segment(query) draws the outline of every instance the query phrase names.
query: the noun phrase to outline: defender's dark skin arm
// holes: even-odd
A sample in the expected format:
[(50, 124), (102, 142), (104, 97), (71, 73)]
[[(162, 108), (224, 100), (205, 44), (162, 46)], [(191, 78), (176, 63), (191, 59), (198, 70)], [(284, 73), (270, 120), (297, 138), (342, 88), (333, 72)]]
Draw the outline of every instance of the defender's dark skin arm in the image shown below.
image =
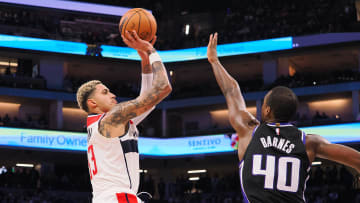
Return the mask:
[(249, 143), (251, 139), (251, 135), (252, 131), (259, 123), (246, 109), (246, 105), (239, 86), (237, 82), (225, 69), (220, 62), (218, 58), (216, 49), (217, 45), (217, 39), (218, 35), (216, 33), (210, 35), (210, 37), (207, 52), (208, 60), (211, 65), (218, 84), (225, 97), (229, 112), (229, 117), (230, 123), (237, 133), (239, 137), (239, 141), (238, 154), (240, 160), (241, 160)]
[(349, 166), (355, 169), (360, 174), (360, 152), (357, 151), (347, 146), (337, 144), (333, 144), (324, 138), (318, 135), (312, 134), (307, 134), (306, 137), (306, 148), (308, 156), (311, 162), (317, 157), (326, 159), (330, 160)]

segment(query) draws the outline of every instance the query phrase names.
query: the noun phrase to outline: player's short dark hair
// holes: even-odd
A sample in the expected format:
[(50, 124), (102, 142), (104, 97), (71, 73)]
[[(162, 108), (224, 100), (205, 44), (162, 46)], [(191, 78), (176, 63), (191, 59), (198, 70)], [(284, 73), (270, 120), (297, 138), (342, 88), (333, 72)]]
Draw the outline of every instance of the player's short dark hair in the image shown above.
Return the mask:
[(298, 101), (297, 97), (292, 90), (286, 87), (282, 86), (277, 86), (270, 90), (270, 93), (267, 98), (267, 102), (266, 105), (270, 107), (270, 109), (274, 116), (277, 122), (288, 122), (292, 120), (295, 116), (297, 111)]

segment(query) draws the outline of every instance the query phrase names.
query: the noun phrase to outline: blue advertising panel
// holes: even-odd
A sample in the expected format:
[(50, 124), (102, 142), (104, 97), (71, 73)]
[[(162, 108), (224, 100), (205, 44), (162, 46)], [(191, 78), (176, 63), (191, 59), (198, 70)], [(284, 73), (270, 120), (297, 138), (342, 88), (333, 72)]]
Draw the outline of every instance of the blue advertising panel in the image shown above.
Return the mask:
[(71, 132), (57, 131), (43, 130), (27, 129), (0, 127), (0, 145), (6, 146), (21, 147), (39, 148), (59, 150), (66, 150), (85, 151), (87, 148), (87, 135), (84, 133)]
[[(0, 34), (0, 47), (4, 47), (49, 52), (82, 55), (86, 55), (88, 44), (78, 42), (74, 42), (25, 37)], [(218, 45), (218, 56), (220, 57), (266, 52), (284, 50), (292, 48), (292, 37), (283, 37), (285, 38), (280, 38), (264, 40)], [(206, 51), (207, 53), (207, 47), (196, 47), (198, 48), (180, 49), (176, 50), (158, 51), (159, 54), (164, 62), (176, 62), (196, 60), (207, 58)], [(135, 60), (140, 61), (140, 57), (138, 55), (136, 50), (128, 47), (119, 47), (115, 46), (101, 45), (101, 53), (102, 57), (114, 58), (128, 60)]]
[(73, 42), (66, 41), (52, 40), (36, 38), (7, 35), (0, 34), (0, 47), (4, 47), (21, 49), (30, 50), (50, 52), (59, 53), (69, 54), (84, 55), (86, 54), (87, 46), (85, 43)]
[[(157, 138), (148, 138), (140, 137), (138, 142), (139, 146), (139, 151), (141, 155), (166, 157), (167, 156), (182, 156), (202, 154), (232, 152), (235, 150), (230, 146), (231, 140), (226, 134), (219, 134), (217, 135), (209, 135), (192, 137), (172, 138), (163, 139)], [(43, 130), (26, 129), (14, 128), (0, 127), (0, 146), (11, 147), (24, 147), (57, 150), (86, 151), (87, 147), (87, 134), (83, 133)], [(348, 123), (350, 124), (345, 124), (318, 126), (302, 128), (299, 128), (310, 134), (318, 134), (324, 137), (332, 143), (339, 143), (360, 142), (360, 123)]]
[[(265, 52), (284, 50), (288, 49), (292, 49), (292, 37), (285, 37), (283, 38), (279, 38), (263, 40), (244, 42), (218, 45), (217, 49), (219, 57), (249, 54)], [(176, 62), (196, 60), (203, 59), (207, 59), (207, 47), (196, 47), (198, 48), (180, 49), (176, 50), (158, 51), (158, 52), (161, 57), (163, 62)], [(118, 47), (114, 46), (102, 45), (102, 56), (105, 57), (122, 59), (129, 60), (140, 60), (140, 58), (135, 50), (130, 48), (124, 47)]]
[(155, 156), (180, 156), (198, 154), (217, 153), (230, 152), (234, 151), (230, 144), (231, 140), (224, 134), (214, 135), (191, 137), (175, 138), (162, 139), (150, 138), (139, 138), (139, 150), (140, 154), (144, 155)]
[(16, 4), (23, 5), (38, 7), (57, 9), (72, 11), (78, 12), (82, 12), (100, 14), (118, 16), (122, 16), (131, 8), (116, 6), (114, 6), (99, 4), (83, 2), (70, 1), (64, 0), (45, 0), (47, 1), (41, 0), (0, 0), (0, 2), (12, 4)]

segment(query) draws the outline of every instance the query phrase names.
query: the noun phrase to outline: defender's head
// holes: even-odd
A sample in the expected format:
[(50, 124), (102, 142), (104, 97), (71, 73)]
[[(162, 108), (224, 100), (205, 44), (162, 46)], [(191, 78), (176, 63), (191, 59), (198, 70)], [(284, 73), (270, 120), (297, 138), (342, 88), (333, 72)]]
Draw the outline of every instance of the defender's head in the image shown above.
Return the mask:
[(292, 90), (286, 87), (282, 86), (277, 86), (272, 89), (268, 92), (264, 98), (264, 101), (262, 107), (262, 121), (267, 122), (288, 122), (292, 120), (296, 114), (297, 111), (298, 101), (297, 97)]
[(112, 107), (116, 105), (117, 104), (116, 97), (113, 93), (111, 93), (107, 87), (98, 80), (93, 80), (87, 82), (80, 86), (80, 87), (77, 92), (77, 102), (79, 107), (88, 113), (102, 113), (110, 111)]

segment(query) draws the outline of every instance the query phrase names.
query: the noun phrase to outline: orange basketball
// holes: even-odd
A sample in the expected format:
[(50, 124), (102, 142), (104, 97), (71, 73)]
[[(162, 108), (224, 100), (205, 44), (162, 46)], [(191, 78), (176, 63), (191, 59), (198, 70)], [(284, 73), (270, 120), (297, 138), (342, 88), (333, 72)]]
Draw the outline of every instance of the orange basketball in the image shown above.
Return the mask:
[(122, 35), (124, 35), (126, 30), (130, 31), (135, 30), (140, 38), (147, 41), (151, 41), (154, 37), (156, 33), (157, 29), (157, 24), (155, 19), (153, 15), (149, 12), (144, 9), (140, 8), (133, 8), (126, 12), (122, 17), (119, 24), (119, 30)]

